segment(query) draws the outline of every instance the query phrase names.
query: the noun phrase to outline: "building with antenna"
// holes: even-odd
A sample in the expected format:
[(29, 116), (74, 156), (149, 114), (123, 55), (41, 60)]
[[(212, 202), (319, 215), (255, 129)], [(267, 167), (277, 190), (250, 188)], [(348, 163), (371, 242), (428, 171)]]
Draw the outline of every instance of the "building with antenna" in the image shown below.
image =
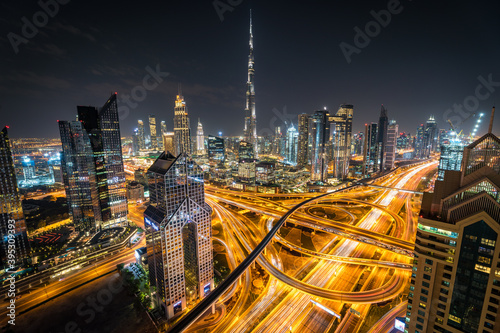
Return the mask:
[(257, 157), (258, 149), (256, 122), (255, 94), (254, 79), (255, 72), (254, 65), (254, 61), (253, 48), (254, 50), (253, 39), (252, 13), (250, 10), (250, 35), (249, 46), (250, 48), (248, 60), (248, 74), (246, 92), (245, 122), (244, 127), (244, 133), (245, 141), (251, 143), (253, 147), (255, 152), (255, 156)]

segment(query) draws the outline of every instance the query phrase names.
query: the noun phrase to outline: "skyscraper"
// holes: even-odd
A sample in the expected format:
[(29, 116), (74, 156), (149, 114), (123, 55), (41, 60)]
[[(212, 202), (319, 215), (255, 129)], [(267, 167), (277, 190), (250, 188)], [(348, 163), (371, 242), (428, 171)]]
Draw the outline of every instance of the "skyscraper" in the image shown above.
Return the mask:
[(434, 192), (424, 193), (418, 226), (414, 260), (406, 320), (406, 331), (413, 332), (498, 332), (499, 324), (497, 312), (500, 301), (500, 225), (500, 194), (500, 140), (493, 133), (488, 133), (464, 149), (461, 171), (445, 170), (443, 181), (436, 181)]
[(63, 151), (61, 155), (61, 162), (68, 205), (75, 225), (80, 230), (99, 229), (127, 225), (127, 206), (124, 168), (122, 159), (121, 142), (116, 94), (113, 94), (101, 109), (89, 106), (77, 106), (79, 121), (59, 121), (59, 126)]
[(332, 154), (333, 160), (333, 177), (339, 179), (345, 179), (348, 175), (349, 167), (349, 163), (351, 155), (352, 128), (353, 110), (353, 105), (344, 104), (339, 106), (339, 109), (336, 114), (328, 119), (331, 123), (330, 128), (332, 132), (332, 146), (333, 150)]
[(205, 152), (205, 146), (204, 133), (202, 123), (201, 123), (199, 118), (198, 118), (197, 137), (197, 142), (196, 140), (197, 145), (196, 150), (197, 148), (197, 154), (199, 155), (203, 155)]
[(298, 139), (299, 133), (298, 133), (293, 124), (291, 124), (287, 131), (286, 144), (286, 149), (285, 158), (288, 163), (292, 165), (296, 165), (297, 163), (297, 159)]
[(208, 155), (210, 162), (216, 163), (219, 164), (224, 163), (225, 159), (225, 147), (224, 138), (214, 136), (209, 134), (207, 143), (208, 149)]
[(248, 60), (248, 74), (246, 94), (245, 120), (244, 133), (246, 141), (252, 144), (254, 148), (255, 156), (257, 156), (258, 150), (257, 140), (256, 119), (255, 96), (254, 77), (255, 73), (254, 66), (253, 43), (252, 18), (250, 10), (250, 37), (249, 44), (250, 48)]
[(378, 129), (377, 131), (378, 123), (372, 123), (370, 124), (365, 124), (365, 136), (363, 152), (363, 170), (362, 172), (364, 177), (370, 177), (372, 173), (378, 172), (377, 154), (378, 150)]
[(211, 209), (205, 201), (203, 170), (193, 160), (184, 153), (176, 157), (164, 151), (148, 170), (148, 176), (150, 196), (150, 203), (143, 215), (147, 236), (147, 254), (149, 269), (150, 285), (156, 288), (155, 298), (169, 319), (185, 309), (188, 303), (193, 303), (196, 299), (205, 297), (214, 287), (211, 221)]
[(166, 134), (167, 132), (167, 128), (166, 123), (165, 121), (161, 121), (160, 128), (161, 128), (160, 133), (157, 138), (159, 148), (162, 148), (159, 150), (161, 150), (165, 151), (164, 140), (163, 140), (165, 132)]
[(378, 170), (384, 171), (385, 159), (384, 161), (385, 155), (385, 149), (387, 137), (387, 132), (388, 120), (387, 111), (382, 104), (379, 120), (378, 129), (378, 153), (377, 151), (378, 157)]
[(146, 149), (145, 140), (144, 123), (142, 120), (138, 120), (138, 142), (139, 148), (140, 150), (144, 150)]
[(440, 139), (441, 143), (440, 153), (441, 151), (438, 169), (438, 175), (437, 180), (441, 181), (444, 180), (444, 175), (446, 170), (460, 171), (462, 158), (463, 158), (463, 152), (465, 145), (462, 139), (460, 139), (454, 131), (449, 131), (446, 135), (442, 135)]
[(437, 133), (437, 124), (435, 120), (433, 115), (432, 114), (428, 120), (427, 120), (424, 132), (424, 142), (423, 146), (424, 152), (424, 158), (428, 158), (432, 152), (434, 152), (438, 150), (437, 138), (438, 131)]
[(134, 156), (139, 154), (140, 150), (139, 145), (139, 131), (137, 127), (133, 132), (132, 137), (132, 146), (133, 154)]
[(155, 115), (149, 115), (150, 138), (150, 147), (152, 150), (156, 150), (158, 149), (157, 130), (156, 119)]
[(353, 140), (351, 144), (351, 151), (352, 153), (357, 155), (362, 156), (364, 143), (364, 132), (359, 132), (353, 135)]
[[(18, 190), (16, 177), (10, 142), (8, 134), (8, 125), (0, 131), (0, 245), (0, 264), (3, 269), (15, 268), (13, 266), (21, 263), (30, 256), (30, 247), (27, 236), (26, 225), (21, 203), (21, 198)], [(14, 231), (15, 251), (14, 262), (8, 262), (8, 246), (9, 232), (12, 228), (8, 226), (12, 224)]]
[(254, 150), (252, 144), (245, 141), (241, 141), (239, 142), (238, 153), (238, 159), (240, 163), (244, 160), (252, 160), (255, 158), (254, 154)]
[(175, 148), (176, 146), (175, 153), (176, 155), (180, 155), (182, 153), (191, 154), (191, 147), (190, 124), (186, 103), (180, 91), (175, 101), (174, 116), (174, 120)]
[(298, 165), (302, 166), (306, 166), (308, 162), (308, 143), (309, 115), (304, 113), (298, 115), (298, 142), (297, 157), (297, 161)]
[(417, 129), (414, 149), (415, 147), (415, 154), (416, 158), (426, 158), (425, 155), (425, 142), (424, 137), (425, 129), (424, 124), (421, 124)]
[(161, 121), (161, 134), (167, 133), (167, 130), (166, 121)]
[(328, 111), (324, 110), (316, 111), (309, 119), (309, 133), (311, 145), (311, 181), (317, 181), (324, 182), (327, 180), (329, 159), (328, 156), (328, 151), (330, 135), (330, 124)]
[(396, 157), (397, 151), (397, 140), (399, 127), (395, 120), (390, 120), (387, 127), (386, 143), (385, 147), (384, 170), (387, 171), (394, 169)]

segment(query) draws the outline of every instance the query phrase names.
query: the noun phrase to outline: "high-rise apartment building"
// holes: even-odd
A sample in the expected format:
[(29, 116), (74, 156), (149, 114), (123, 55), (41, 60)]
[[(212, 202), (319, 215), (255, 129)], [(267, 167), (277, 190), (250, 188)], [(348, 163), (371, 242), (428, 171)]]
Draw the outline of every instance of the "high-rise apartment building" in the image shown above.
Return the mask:
[(385, 156), (384, 161), (385, 161), (384, 166), (384, 170), (387, 171), (394, 169), (397, 151), (397, 140), (399, 127), (395, 120), (390, 120), (387, 127), (387, 131), (385, 148), (384, 152)]
[(303, 167), (308, 164), (308, 141), (309, 119), (309, 115), (304, 113), (298, 115), (298, 139), (297, 160), (297, 164)]
[(83, 230), (99, 229), (127, 225), (127, 216), (128, 210), (126, 196), (125, 175), (122, 157), (121, 142), (116, 94), (113, 94), (102, 108), (87, 106), (77, 106), (78, 121), (59, 121), (59, 126), (63, 151), (61, 155), (61, 162), (68, 206), (76, 228)]
[(292, 165), (296, 165), (297, 163), (297, 158), (298, 138), (299, 134), (295, 128), (293, 124), (291, 124), (287, 131), (286, 146), (286, 151), (285, 158), (288, 163)]
[(345, 104), (340, 105), (339, 109), (335, 115), (329, 118), (330, 123), (330, 130), (332, 131), (331, 138), (331, 146), (333, 150), (332, 154), (333, 160), (333, 177), (341, 180), (348, 177), (349, 167), (349, 163), (351, 155), (352, 129), (353, 111), (353, 105)]
[(363, 153), (363, 167), (362, 172), (364, 177), (370, 177), (374, 173), (378, 172), (378, 155), (378, 123), (372, 123), (370, 124), (365, 124), (364, 144)]
[(144, 214), (144, 219), (147, 236), (147, 254), (149, 269), (150, 285), (156, 289), (154, 296), (166, 315), (169, 319), (185, 309), (188, 304), (194, 304), (197, 299), (205, 297), (214, 287), (211, 221), (211, 209), (205, 201), (203, 170), (193, 160), (184, 153), (176, 157), (164, 151), (148, 170), (150, 203)]
[[(8, 131), (9, 127), (5, 126), (0, 132), (0, 238), (0, 264), (3, 269), (12, 269), (30, 257), (30, 247), (27, 236), (26, 225), (22, 207), (22, 203), (18, 188)], [(8, 253), (9, 230), (14, 230), (15, 254), (12, 262), (9, 262)]]
[(157, 127), (155, 115), (149, 115), (149, 119), (150, 137), (150, 148), (153, 150), (158, 150), (157, 128)]
[(325, 110), (318, 111), (315, 111), (313, 115), (310, 116), (309, 121), (309, 131), (311, 155), (311, 180), (313, 181), (326, 182), (328, 174), (329, 154), (330, 140), (330, 130), (329, 113)]
[(176, 146), (175, 153), (176, 155), (180, 155), (182, 153), (191, 154), (191, 146), (190, 123), (186, 103), (180, 91), (176, 98), (174, 112), (174, 120), (175, 148)]
[(418, 226), (414, 260), (406, 321), (406, 332), (480, 332), (491, 333), (500, 331), (500, 321), (498, 310), (500, 303), (500, 199), (500, 140), (495, 135), (488, 133), (464, 149), (461, 171), (445, 170), (443, 181), (436, 181), (434, 192), (424, 193)]

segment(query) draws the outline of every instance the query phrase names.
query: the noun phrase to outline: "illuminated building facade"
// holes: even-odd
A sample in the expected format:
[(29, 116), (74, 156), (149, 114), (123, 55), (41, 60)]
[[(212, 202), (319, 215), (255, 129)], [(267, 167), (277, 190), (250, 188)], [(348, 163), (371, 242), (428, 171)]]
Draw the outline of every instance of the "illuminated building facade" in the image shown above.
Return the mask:
[(25, 156), (22, 160), (22, 164), (24, 179), (24, 181), (28, 183), (30, 181), (36, 177), (35, 170), (35, 162), (31, 159), (29, 157)]
[(425, 133), (425, 129), (424, 124), (421, 124), (417, 129), (415, 141), (415, 154), (416, 158), (426, 158), (425, 141), (424, 137)]
[(363, 152), (364, 138), (364, 134), (363, 132), (359, 132), (353, 135), (353, 140), (351, 146), (352, 147), (351, 149), (352, 153), (357, 155), (361, 156)]
[(8, 247), (9, 221), (9, 219), (14, 227), (15, 253), (15, 264), (19, 264), (30, 257), (30, 246), (28, 241), (25, 220), (22, 208), (22, 204), (21, 197), (18, 190), (14, 164), (11, 151), (11, 146), (8, 134), (8, 127), (4, 127), (0, 132), (0, 240), (0, 263), (2, 268), (10, 268), (10, 263), (7, 262)]
[(331, 122), (330, 129), (332, 132), (331, 137), (333, 153), (332, 155), (333, 159), (333, 177), (341, 180), (348, 177), (349, 169), (349, 163), (351, 155), (352, 130), (353, 110), (353, 105), (343, 104), (334, 116), (330, 117), (329, 121)]
[(167, 132), (162, 135), (163, 139), (163, 144), (164, 150), (165, 152), (169, 152), (171, 153), (175, 151), (175, 133), (173, 132)]
[(377, 168), (380, 172), (384, 170), (385, 160), (385, 153), (387, 137), (387, 132), (388, 120), (387, 109), (382, 105), (379, 119), (378, 128), (377, 127), (378, 133), (378, 138), (377, 143), (378, 141), (377, 156)]
[(252, 144), (248, 142), (244, 141), (240, 141), (239, 143), (238, 150), (238, 159), (241, 163), (242, 160), (254, 159), (255, 158), (254, 153), (254, 149)]
[(69, 210), (75, 225), (80, 230), (99, 229), (127, 225), (127, 208), (125, 174), (123, 165), (120, 133), (116, 94), (113, 94), (101, 109), (89, 106), (77, 106), (79, 121), (59, 121), (59, 127), (63, 151), (61, 157), (61, 164)]
[(175, 156), (179, 155), (182, 153), (191, 154), (191, 147), (190, 124), (186, 103), (180, 91), (176, 98), (174, 112), (174, 130)]
[(424, 155), (425, 157), (429, 157), (431, 153), (437, 151), (438, 149), (438, 141), (437, 134), (438, 136), (437, 124), (434, 118), (435, 117), (431, 115), (429, 119), (427, 121), (425, 126), (424, 135)]
[(274, 184), (275, 182), (275, 163), (269, 162), (258, 162), (255, 167), (255, 171), (256, 183), (260, 184), (261, 185), (267, 185)]
[(254, 185), (256, 181), (256, 165), (255, 160), (243, 160), (238, 163), (238, 178), (240, 182), (249, 185)]
[(299, 134), (295, 128), (293, 124), (291, 124), (287, 131), (286, 144), (286, 151), (285, 156), (286, 162), (292, 165), (296, 165), (297, 163), (297, 158), (298, 138)]
[(297, 160), (297, 164), (301, 166), (306, 166), (308, 163), (308, 141), (309, 119), (309, 115), (304, 113), (298, 115), (298, 137)]
[(424, 194), (418, 227), (406, 322), (406, 332), (498, 332), (500, 328), (498, 309), (500, 302), (500, 194), (500, 139), (489, 133), (464, 149), (461, 171), (445, 170), (443, 181), (436, 181), (435, 190)]
[(396, 157), (397, 151), (396, 152), (397, 146), (397, 139), (399, 127), (395, 120), (390, 120), (387, 127), (387, 131), (385, 148), (384, 169), (386, 171), (392, 170), (394, 168), (395, 164)]
[(203, 127), (202, 122), (201, 124), (200, 119), (198, 119), (197, 134), (196, 142), (196, 146), (197, 154), (200, 155), (204, 155), (205, 153), (205, 143)]
[(208, 155), (210, 162), (218, 164), (223, 164), (225, 160), (225, 147), (224, 138), (214, 136), (209, 134), (207, 144), (208, 142)]
[(251, 143), (254, 149), (254, 155), (257, 156), (258, 152), (257, 132), (256, 127), (256, 116), (255, 97), (255, 93), (254, 78), (255, 74), (253, 48), (253, 39), (252, 22), (251, 11), (250, 14), (250, 37), (249, 44), (250, 48), (248, 60), (248, 74), (246, 94), (245, 120), (244, 131), (245, 140), (250, 143)]
[(440, 151), (441, 151), (438, 169), (438, 175), (437, 180), (441, 181), (444, 180), (444, 175), (446, 170), (460, 171), (462, 158), (465, 145), (462, 139), (458, 138), (454, 131), (450, 131), (447, 135), (441, 138), (441, 146)]
[(137, 134), (138, 138), (138, 142), (139, 150), (144, 150), (146, 149), (145, 140), (144, 123), (142, 120), (138, 120), (138, 130)]
[(371, 174), (378, 172), (377, 156), (378, 148), (378, 123), (372, 123), (370, 124), (365, 124), (365, 132), (364, 136), (365, 138), (364, 142), (363, 155), (363, 164), (362, 173), (364, 177), (370, 177)]
[(205, 201), (203, 170), (184, 153), (176, 157), (168, 153), (163, 153), (148, 170), (148, 176), (150, 196), (150, 203), (144, 214), (144, 219), (147, 236), (147, 257), (149, 268), (150, 285), (156, 289), (154, 296), (169, 319), (185, 309), (188, 303), (194, 303), (197, 299), (202, 298), (214, 288), (211, 219), (211, 209)]
[(311, 180), (313, 181), (326, 182), (328, 173), (329, 156), (328, 152), (330, 135), (330, 124), (328, 111), (324, 110), (319, 110), (309, 117), (309, 133), (311, 148)]
[(150, 137), (150, 147), (152, 150), (156, 150), (158, 149), (157, 130), (156, 118), (155, 115), (149, 115), (149, 119)]
[(158, 143), (158, 146), (162, 148), (160, 149), (163, 151), (165, 151), (164, 140), (164, 134), (167, 133), (167, 128), (166, 123), (165, 121), (161, 121), (160, 129), (161, 127), (160, 136), (159, 134), (157, 139)]

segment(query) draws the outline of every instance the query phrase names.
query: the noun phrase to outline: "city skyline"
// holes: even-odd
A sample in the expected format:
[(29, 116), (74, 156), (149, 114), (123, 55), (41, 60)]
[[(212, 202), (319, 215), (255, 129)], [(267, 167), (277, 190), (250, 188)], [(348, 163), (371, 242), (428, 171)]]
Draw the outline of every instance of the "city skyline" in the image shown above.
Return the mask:
[(6, 15), (0, 18), (0, 44), (5, 53), (0, 69), (0, 231), (1, 319), (6, 331), (139, 332), (147, 333), (347, 332), (355, 333), (498, 332), (500, 325), (500, 122), (495, 115), (495, 103), (500, 87), (497, 3), (395, 0), (363, 2), (229, 1), (154, 3), (42, 0), (27, 4), (8, 0), (0, 5)]
[[(111, 22), (99, 23), (87, 28), (78, 16), (88, 10), (73, 4), (61, 5), (55, 17), (15, 53), (7, 37), (0, 40), (6, 52), (5, 74), (0, 82), (4, 123), (12, 127), (13, 137), (57, 137), (56, 120), (64, 117), (75, 104), (97, 104), (107, 92), (118, 92), (123, 134), (129, 137), (136, 126), (137, 119), (147, 119), (148, 114), (156, 114), (159, 119), (166, 119), (168, 128), (173, 126), (167, 105), (173, 105), (178, 83), (182, 83), (194, 119), (212, 114), (220, 116), (205, 120), (205, 132), (229, 135), (243, 135), (233, 124), (240, 123), (245, 105), (245, 64), (248, 60), (248, 10), (253, 9), (253, 29), (258, 38), (255, 44), (257, 105), (257, 134), (261, 135), (282, 124), (282, 120), (293, 114), (295, 126), (297, 114), (312, 112), (325, 106), (332, 111), (345, 102), (356, 105), (357, 116), (353, 124), (353, 132), (362, 131), (367, 118), (375, 121), (379, 104), (384, 104), (400, 126), (401, 131), (415, 133), (417, 123), (424, 123), (430, 114), (435, 114), (438, 128), (447, 128), (446, 117), (458, 122), (472, 112), (466, 110), (453, 112), (453, 104), (465, 105), (477, 94), (476, 87), (480, 85), (477, 112), (487, 112), (494, 103), (500, 76), (494, 64), (496, 46), (486, 42), (498, 29), (494, 19), (488, 20), (496, 7), (435, 4), (431, 13), (414, 3), (401, 2), (401, 11), (391, 16), (391, 22), (358, 53), (351, 54), (349, 64), (340, 46), (342, 42), (354, 46), (355, 27), (363, 27), (374, 19), (372, 13), (387, 9), (387, 2), (380, 1), (354, 8), (344, 4), (338, 12), (326, 5), (320, 13), (317, 7), (286, 3), (263, 4), (257, 1), (239, 4), (231, 11), (224, 12), (222, 22), (212, 3), (202, 4), (203, 14), (191, 12), (186, 19), (191, 27), (180, 32), (182, 39), (161, 32), (180, 19), (168, 12), (171, 22), (154, 23), (152, 47), (141, 42), (135, 59), (120, 54), (135, 35), (111, 27)], [(148, 90), (144, 100), (132, 100), (130, 105), (119, 96), (131, 95), (132, 89), (143, 84), (143, 78), (151, 72), (158, 74), (158, 82), (148, 82), (154, 89)], [(13, 17), (31, 16), (39, 7), (2, 4)], [(104, 48), (102, 55), (83, 59), (76, 51), (81, 47), (99, 47), (100, 43)], [(11, 19), (1, 23), (5, 33), (21, 33), (22, 20)], [(333, 17), (332, 23), (325, 27), (309, 24), (324, 16)], [(461, 45), (469, 45), (458, 53), (455, 34), (469, 28), (467, 35), (461, 34)], [(306, 52), (313, 43), (322, 54)], [(180, 43), (183, 51), (176, 54), (170, 49)], [(392, 55), (383, 60), (377, 55), (383, 50)], [(102, 44), (107, 33), (114, 37), (111, 43)], [(446, 10), (452, 10), (458, 19), (444, 15)], [(291, 17), (300, 13), (303, 20), (290, 21)], [(472, 129), (472, 122), (462, 124), (465, 131)], [(138, 18), (147, 14), (143, 11), (133, 12)], [(477, 61), (476, 50), (485, 50)], [(202, 36), (195, 32), (201, 28), (207, 31)], [(78, 45), (66, 42), (72, 36)], [(27, 62), (32, 56), (37, 56), (37, 62)], [(460, 25), (461, 19), (469, 23), (465, 28)], [(124, 22), (111, 20), (122, 28)], [(122, 5), (125, 10), (131, 4), (125, 1)], [(374, 60), (380, 61), (376, 69), (372, 65)], [(19, 110), (28, 117), (18, 118)], [(181, 10), (185, 4), (173, 4)], [(499, 131), (498, 119), (493, 129)], [(478, 135), (485, 133), (487, 129), (481, 128)], [(280, 26), (291, 30), (285, 34)], [(159, 44), (173, 46), (160, 48)]]

